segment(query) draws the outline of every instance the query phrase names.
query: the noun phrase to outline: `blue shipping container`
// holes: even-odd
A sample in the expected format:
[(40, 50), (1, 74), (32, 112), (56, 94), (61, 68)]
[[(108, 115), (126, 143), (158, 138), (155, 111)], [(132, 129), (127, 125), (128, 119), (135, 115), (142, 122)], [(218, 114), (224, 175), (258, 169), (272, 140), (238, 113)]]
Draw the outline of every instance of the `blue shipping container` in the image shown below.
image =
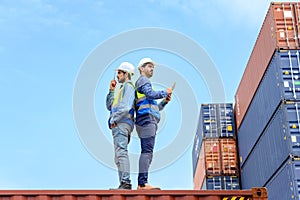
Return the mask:
[(206, 179), (205, 179), (203, 184), (202, 187), (203, 190), (221, 190), (222, 188), (222, 177), (220, 176), (208, 176), (210, 177), (206, 177)]
[(218, 128), (221, 130), (219, 131), (220, 137), (230, 137), (228, 138), (235, 137), (236, 135), (235, 128), (234, 113), (233, 108), (233, 104), (228, 103), (226, 104), (218, 104), (218, 118), (219, 116), (218, 123)]
[(199, 124), (197, 132), (198, 132), (200, 139), (205, 138), (209, 138), (230, 137), (235, 137), (235, 126), (233, 110), (233, 105), (230, 103), (225, 103), (223, 104), (202, 104), (200, 109)]
[(226, 176), (222, 177), (223, 179), (223, 186), (222, 184), (223, 188), (221, 189), (228, 190), (238, 190), (240, 189), (239, 178), (236, 176)]
[(288, 157), (293, 156), (300, 156), (300, 130), (299, 130), (300, 103), (290, 102), (285, 103), (283, 102), (275, 113), (267, 127), (263, 133), (241, 169), (241, 181), (243, 189), (249, 189), (253, 187), (263, 187), (267, 182), (280, 167)]
[(201, 139), (206, 137), (211, 138), (215, 138), (219, 137), (218, 126), (218, 122), (217, 105), (215, 104), (202, 104), (201, 106), (199, 124), (199, 129), (202, 130), (201, 133)]
[(277, 199), (284, 200), (300, 200), (300, 160), (294, 160), (291, 158), (289, 158), (280, 169), (272, 178), (268, 183), (266, 186), (268, 191), (268, 199), (273, 200)]
[(289, 51), (285, 51), (275, 52), (275, 53), (255, 94), (242, 122), (238, 131), (238, 142), (241, 166), (243, 166), (255, 144), (270, 120), (282, 100), (300, 100), (300, 73), (299, 50), (293, 50)]
[(240, 189), (239, 178), (236, 176), (208, 176), (204, 181), (202, 188), (204, 190), (238, 190)]
[(235, 126), (233, 110), (233, 103), (226, 103), (220, 104), (201, 104), (197, 130), (194, 140), (194, 143), (192, 152), (193, 172), (194, 176), (200, 151), (202, 142), (203, 139), (208, 138), (218, 138), (223, 137), (234, 138), (236, 134), (235, 133)]

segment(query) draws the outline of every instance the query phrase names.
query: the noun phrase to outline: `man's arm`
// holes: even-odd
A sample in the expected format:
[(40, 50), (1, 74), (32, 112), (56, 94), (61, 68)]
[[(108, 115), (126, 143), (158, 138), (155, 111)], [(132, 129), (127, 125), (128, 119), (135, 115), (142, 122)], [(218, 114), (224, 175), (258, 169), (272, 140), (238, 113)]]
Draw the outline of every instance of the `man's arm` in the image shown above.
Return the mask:
[(109, 92), (106, 97), (106, 107), (110, 112), (112, 104), (114, 100), (114, 91), (109, 91)]
[(158, 104), (159, 111), (163, 110), (165, 106), (166, 106), (168, 102), (164, 99)]
[(139, 93), (145, 94), (147, 98), (154, 99), (159, 99), (164, 98), (168, 96), (168, 94), (166, 90), (156, 91), (153, 90), (150, 82), (147, 78), (142, 76), (142, 78), (141, 76), (137, 82), (137, 89)]

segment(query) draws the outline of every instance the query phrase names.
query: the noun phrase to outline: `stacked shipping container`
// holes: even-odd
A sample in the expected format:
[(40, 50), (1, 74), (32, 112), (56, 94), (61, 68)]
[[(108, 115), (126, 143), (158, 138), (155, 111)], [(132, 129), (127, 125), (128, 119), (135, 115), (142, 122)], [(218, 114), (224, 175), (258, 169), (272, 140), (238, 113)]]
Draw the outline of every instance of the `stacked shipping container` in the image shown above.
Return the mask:
[(195, 138), (193, 152), (193, 160), (194, 182), (194, 189), (208, 189), (219, 190), (224, 189), (231, 190), (240, 188), (239, 185), (237, 157), (237, 150), (236, 146), (233, 111), (233, 104), (201, 104), (198, 128)]
[(271, 3), (271, 4), (253, 49), (235, 96), (235, 117), (238, 130), (241, 124), (249, 106), (267, 67), (275, 51), (279, 49), (297, 49), (300, 47), (298, 34), (299, 30), (299, 26), (300, 8), (298, 3)]
[(275, 53), (269, 65), (253, 99), (238, 131), (239, 152), (241, 159), (241, 166), (243, 166), (253, 148), (266, 127), (266, 126), (274, 114), (280, 103), (287, 100), (294, 101), (300, 100), (300, 75), (299, 50), (290, 50), (286, 51), (281, 51)]
[[(241, 171), (243, 187), (246, 188), (252, 187), (254, 185), (266, 185), (269, 179), (271, 178), (284, 162), (290, 158), (298, 158), (300, 155), (300, 133), (299, 129), (300, 103), (296, 103), (292, 102), (285, 103), (283, 102), (277, 110), (273, 117), (269, 123), (254, 147), (247, 160), (242, 166), (242, 173)], [(253, 177), (254, 173), (257, 176)]]
[(299, 110), (300, 102), (300, 54), (299, 37), (300, 23), (299, 19), (300, 15), (298, 3), (271, 3), (270, 7), (253, 50), (236, 94), (235, 115), (237, 120), (239, 155), (240, 153), (241, 181), (243, 189), (255, 186), (264, 186), (268, 187), (270, 199), (300, 199), (297, 179), (299, 179), (300, 169), (296, 161), (300, 155), (300, 114)]

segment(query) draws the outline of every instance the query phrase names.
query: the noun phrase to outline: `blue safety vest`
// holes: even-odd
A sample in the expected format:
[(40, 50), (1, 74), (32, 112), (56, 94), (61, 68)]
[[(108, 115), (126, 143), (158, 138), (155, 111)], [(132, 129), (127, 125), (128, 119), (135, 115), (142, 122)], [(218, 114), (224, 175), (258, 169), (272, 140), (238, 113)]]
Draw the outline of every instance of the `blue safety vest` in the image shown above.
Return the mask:
[(140, 118), (141, 119), (145, 117), (146, 116), (153, 116), (156, 120), (158, 123), (160, 119), (160, 115), (158, 106), (156, 100), (147, 98), (145, 94), (139, 93), (137, 90), (136, 111), (136, 120), (138, 123)]

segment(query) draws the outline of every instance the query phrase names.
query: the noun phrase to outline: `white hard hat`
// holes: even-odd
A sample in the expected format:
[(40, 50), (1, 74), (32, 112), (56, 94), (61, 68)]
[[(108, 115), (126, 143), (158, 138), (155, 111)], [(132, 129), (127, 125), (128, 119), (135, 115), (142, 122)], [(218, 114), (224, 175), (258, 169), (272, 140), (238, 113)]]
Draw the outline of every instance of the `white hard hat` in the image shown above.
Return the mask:
[(139, 68), (145, 64), (146, 63), (151, 63), (155, 66), (158, 64), (155, 62), (150, 58), (142, 58), (139, 63), (138, 65), (138, 69)]
[(115, 70), (120, 70), (126, 72), (127, 72), (133, 75), (135, 70), (134, 67), (134, 65), (128, 62), (122, 62), (118, 68), (118, 69)]

